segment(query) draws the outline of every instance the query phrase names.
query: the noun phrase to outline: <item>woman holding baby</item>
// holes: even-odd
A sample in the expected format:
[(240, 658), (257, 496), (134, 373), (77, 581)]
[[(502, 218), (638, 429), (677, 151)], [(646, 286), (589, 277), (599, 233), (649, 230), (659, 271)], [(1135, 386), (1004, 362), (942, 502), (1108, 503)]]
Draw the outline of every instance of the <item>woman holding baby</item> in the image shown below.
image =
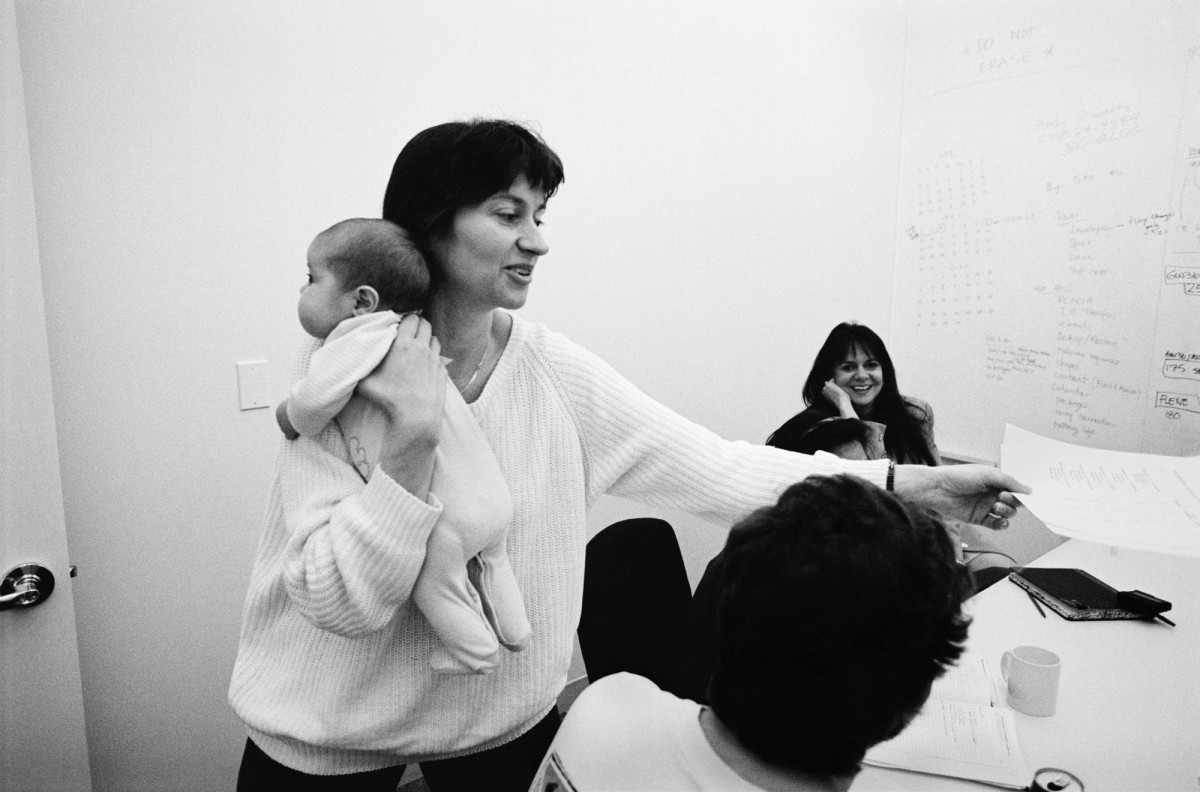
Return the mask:
[[(283, 446), (249, 595), (229, 699), (250, 732), (238, 788), (393, 790), (407, 764), (416, 762), (433, 790), (526, 790), (559, 723), (555, 700), (565, 684), (580, 612), (587, 510), (603, 493), (684, 510), (725, 525), (774, 500), (786, 486), (811, 474), (850, 472), (963, 519), (993, 511), (1012, 514), (1018, 482), (982, 465), (941, 468), (814, 457), (722, 439), (649, 398), (596, 356), (549, 329), (512, 313), (524, 305), (540, 259), (550, 250), (540, 226), (549, 201), (564, 180), (562, 162), (538, 135), (517, 123), (487, 120), (437, 125), (418, 134), (399, 153), (387, 188), (382, 215), (406, 229), (430, 265), (433, 286), (422, 318), (408, 316), (383, 364), (358, 387), (389, 416), (381, 463), (367, 482), (357, 475), (336, 429)], [(439, 675), (428, 664), (436, 639), (410, 602), (411, 584), (388, 571), (420, 555), (441, 507), (427, 485), (436, 454), (447, 374), (468, 405), (486, 437), (513, 499), (507, 548), (533, 632), (523, 652), (505, 652), (491, 674)]]

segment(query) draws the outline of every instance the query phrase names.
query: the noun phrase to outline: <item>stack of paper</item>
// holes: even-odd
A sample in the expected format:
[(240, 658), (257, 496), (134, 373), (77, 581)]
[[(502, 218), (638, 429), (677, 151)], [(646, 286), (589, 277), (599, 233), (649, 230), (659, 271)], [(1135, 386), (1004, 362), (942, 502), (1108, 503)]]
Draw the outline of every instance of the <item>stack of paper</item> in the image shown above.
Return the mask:
[(1030, 775), (1020, 753), (1012, 712), (1001, 703), (990, 664), (985, 656), (965, 652), (957, 665), (935, 683), (929, 699), (921, 712), (900, 735), (871, 749), (864, 758), (866, 764), (973, 780), (1016, 789), (1028, 787)]
[(1033, 494), (1018, 496), (1031, 512), (1057, 534), (1104, 544), (1179, 555), (1200, 556), (1200, 457), (1175, 457), (1092, 449), (1057, 441), (1008, 425), (1001, 446), (1001, 469), (1033, 489)]

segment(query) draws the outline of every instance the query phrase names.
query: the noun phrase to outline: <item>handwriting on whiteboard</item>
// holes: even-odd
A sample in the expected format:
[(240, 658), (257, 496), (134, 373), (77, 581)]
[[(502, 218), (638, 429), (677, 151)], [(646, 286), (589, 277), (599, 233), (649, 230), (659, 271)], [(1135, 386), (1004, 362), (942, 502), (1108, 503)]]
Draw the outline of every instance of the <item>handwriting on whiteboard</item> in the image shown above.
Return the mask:
[(1200, 296), (1200, 267), (1169, 266), (1164, 267), (1165, 283), (1169, 285), (1181, 285), (1183, 289), (1183, 294), (1189, 296)]

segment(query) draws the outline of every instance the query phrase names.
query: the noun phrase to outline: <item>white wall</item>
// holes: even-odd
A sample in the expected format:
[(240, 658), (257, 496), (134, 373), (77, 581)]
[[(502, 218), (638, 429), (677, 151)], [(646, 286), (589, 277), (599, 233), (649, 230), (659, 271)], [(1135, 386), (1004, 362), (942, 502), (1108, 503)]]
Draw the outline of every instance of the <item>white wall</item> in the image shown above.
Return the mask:
[[(376, 215), (392, 160), (407, 138), (427, 125), (478, 114), (533, 120), (566, 162), (567, 180), (545, 218), (552, 253), (542, 262), (526, 316), (549, 323), (597, 352), (656, 398), (727, 437), (758, 441), (800, 407), (799, 386), (817, 346), (834, 322), (856, 317), (888, 332), (904, 21), (900, 2), (679, 2), (531, 3), (272, 2), (237, 0), (16, 0), (71, 559), (80, 568), (76, 600), (92, 768), (96, 790), (231, 789), (243, 735), (224, 700), (244, 595), (277, 438), (269, 410), (238, 411), (234, 362), (267, 359), (275, 395), (284, 393), (291, 358), (302, 336), (293, 311), (307, 243), (316, 231), (348, 215)], [(684, 529), (685, 548), (695, 571), (720, 540), (719, 528)], [(646, 510), (607, 502), (594, 523)]]

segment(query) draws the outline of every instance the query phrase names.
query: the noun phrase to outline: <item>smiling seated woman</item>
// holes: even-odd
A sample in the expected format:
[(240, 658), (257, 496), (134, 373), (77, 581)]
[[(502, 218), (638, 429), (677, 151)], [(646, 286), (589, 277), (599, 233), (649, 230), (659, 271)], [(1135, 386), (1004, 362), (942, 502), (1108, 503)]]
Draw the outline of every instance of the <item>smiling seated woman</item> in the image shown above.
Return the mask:
[(832, 418), (857, 418), (883, 427), (884, 448), (887, 457), (898, 463), (940, 465), (941, 461), (934, 437), (932, 409), (924, 401), (900, 394), (894, 365), (881, 338), (867, 326), (845, 321), (834, 328), (819, 351), (804, 386), (803, 395), (807, 408), (780, 426), (767, 440), (768, 445), (794, 449), (802, 436), (818, 422)]

